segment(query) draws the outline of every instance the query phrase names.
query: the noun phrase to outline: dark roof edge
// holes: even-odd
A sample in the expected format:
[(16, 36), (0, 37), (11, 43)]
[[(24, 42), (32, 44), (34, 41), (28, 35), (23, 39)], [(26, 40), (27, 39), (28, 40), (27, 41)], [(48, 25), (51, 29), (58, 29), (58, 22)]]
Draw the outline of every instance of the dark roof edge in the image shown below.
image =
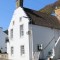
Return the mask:
[(8, 35), (8, 30), (4, 30), (6, 31), (2, 31)]

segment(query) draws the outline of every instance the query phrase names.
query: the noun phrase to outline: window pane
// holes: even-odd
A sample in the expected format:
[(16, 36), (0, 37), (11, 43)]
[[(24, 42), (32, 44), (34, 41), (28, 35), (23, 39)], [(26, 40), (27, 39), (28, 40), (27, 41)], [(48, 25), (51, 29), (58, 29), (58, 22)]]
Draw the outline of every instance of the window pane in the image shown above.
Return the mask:
[(20, 25), (20, 37), (24, 35), (23, 26), (24, 25)]
[(13, 20), (13, 26), (15, 22)]
[(21, 54), (22, 56), (25, 52), (24, 49), (24, 45), (22, 45), (21, 48)]
[(13, 54), (13, 47), (11, 47), (11, 54)]
[(11, 29), (11, 35), (10, 33), (12, 39), (13, 37), (13, 29)]

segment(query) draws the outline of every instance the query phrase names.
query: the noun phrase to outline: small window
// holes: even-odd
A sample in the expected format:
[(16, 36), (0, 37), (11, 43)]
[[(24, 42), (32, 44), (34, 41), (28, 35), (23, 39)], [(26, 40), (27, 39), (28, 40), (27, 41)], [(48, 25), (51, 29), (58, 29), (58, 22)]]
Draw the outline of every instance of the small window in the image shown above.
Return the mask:
[(25, 54), (24, 45), (22, 45), (21, 48), (21, 55)]
[(11, 47), (11, 56), (13, 53), (13, 47)]
[(5, 39), (5, 43), (9, 42), (9, 40), (7, 36)]
[(15, 22), (13, 20), (13, 26)]
[(13, 29), (11, 29), (10, 36), (12, 39), (13, 37)]
[(22, 18), (21, 16), (19, 20), (21, 23)]
[(20, 25), (20, 36), (21, 38), (24, 34), (24, 32), (23, 25)]

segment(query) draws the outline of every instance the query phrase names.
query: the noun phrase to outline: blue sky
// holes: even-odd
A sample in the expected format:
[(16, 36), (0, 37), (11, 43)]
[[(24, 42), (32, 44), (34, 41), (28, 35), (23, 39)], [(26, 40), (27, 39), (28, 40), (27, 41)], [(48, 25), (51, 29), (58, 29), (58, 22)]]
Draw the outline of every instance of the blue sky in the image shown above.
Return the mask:
[[(11, 20), (13, 13), (16, 8), (15, 7), (16, 5), (15, 4), (16, 0), (0, 0), (0, 27), (3, 27), (3, 31), (4, 30), (8, 29), (9, 24)], [(42, 8), (48, 4), (53, 3), (58, 0), (24, 0), (24, 7), (30, 8), (36, 10), (38, 10)]]

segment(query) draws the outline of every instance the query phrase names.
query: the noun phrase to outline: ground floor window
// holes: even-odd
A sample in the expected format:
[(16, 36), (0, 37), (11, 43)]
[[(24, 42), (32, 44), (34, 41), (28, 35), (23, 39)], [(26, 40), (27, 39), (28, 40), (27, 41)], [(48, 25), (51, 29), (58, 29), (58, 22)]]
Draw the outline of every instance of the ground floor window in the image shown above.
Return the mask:
[(13, 53), (13, 47), (11, 47), (11, 56)]

